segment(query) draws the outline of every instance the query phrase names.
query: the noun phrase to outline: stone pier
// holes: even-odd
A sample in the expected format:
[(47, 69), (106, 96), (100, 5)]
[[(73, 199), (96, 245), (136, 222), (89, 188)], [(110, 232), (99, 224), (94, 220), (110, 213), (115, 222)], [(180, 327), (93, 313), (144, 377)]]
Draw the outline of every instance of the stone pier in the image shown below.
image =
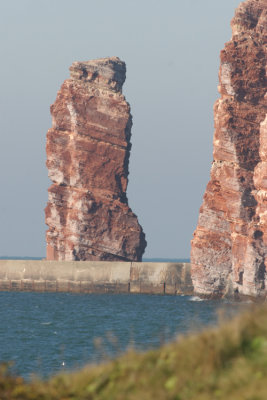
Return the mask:
[(189, 263), (165, 263), (143, 262), (116, 262), (72, 261), (24, 260), (0, 260), (0, 291), (24, 291), (47, 292), (65, 292), (88, 293), (136, 293), (159, 294), (192, 294), (193, 290)]

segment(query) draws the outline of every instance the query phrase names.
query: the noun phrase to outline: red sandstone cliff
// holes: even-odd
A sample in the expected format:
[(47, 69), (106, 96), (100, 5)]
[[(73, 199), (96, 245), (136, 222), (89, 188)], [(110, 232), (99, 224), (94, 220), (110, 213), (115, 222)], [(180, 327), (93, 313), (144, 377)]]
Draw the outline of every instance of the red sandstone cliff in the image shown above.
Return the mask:
[(131, 145), (130, 141), (132, 121), (129, 105), (122, 94), (122, 86), (125, 80), (126, 72), (125, 63), (115, 57), (83, 62), (74, 62), (70, 68), (71, 76), (63, 84), (51, 109), (52, 119), (52, 127), (47, 134), (47, 165), (52, 184), (48, 191), (49, 199), (45, 211), (47, 224), (49, 228), (47, 232), (47, 260), (141, 260), (146, 245), (145, 236), (135, 214), (129, 208), (126, 193), (128, 178), (128, 167)]
[(198, 224), (192, 242), (191, 257), (193, 285), (196, 292), (208, 295), (222, 295), (228, 292), (238, 292), (245, 295), (266, 296), (267, 236), (267, 106), (266, 83), (267, 23), (267, 0), (247, 0), (239, 6), (231, 23), (233, 35), (221, 53), (220, 80), (219, 91), (222, 97), (215, 103), (214, 110), (215, 126), (213, 160), (210, 180), (207, 186), (202, 205), (200, 209)]

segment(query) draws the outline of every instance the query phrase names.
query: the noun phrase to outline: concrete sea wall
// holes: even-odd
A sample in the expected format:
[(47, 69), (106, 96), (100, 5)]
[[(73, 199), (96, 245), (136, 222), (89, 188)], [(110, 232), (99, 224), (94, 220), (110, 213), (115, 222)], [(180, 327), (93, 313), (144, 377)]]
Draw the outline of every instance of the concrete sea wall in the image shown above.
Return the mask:
[(193, 290), (190, 267), (190, 263), (165, 263), (143, 262), (103, 262), (81, 261), (58, 261), (36, 260), (0, 260), (0, 291), (70, 292), (85, 293), (138, 293), (161, 294), (191, 294)]

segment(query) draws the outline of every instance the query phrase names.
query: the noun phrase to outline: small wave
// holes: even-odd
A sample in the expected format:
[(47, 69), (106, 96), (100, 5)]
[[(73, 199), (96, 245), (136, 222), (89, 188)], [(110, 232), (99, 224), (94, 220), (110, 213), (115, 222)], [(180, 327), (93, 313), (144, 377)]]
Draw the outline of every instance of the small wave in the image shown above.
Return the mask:
[(189, 301), (198, 302), (204, 301), (206, 300), (197, 296), (193, 296), (191, 297), (190, 297)]
[(42, 322), (41, 325), (51, 325), (53, 323), (51, 322)]

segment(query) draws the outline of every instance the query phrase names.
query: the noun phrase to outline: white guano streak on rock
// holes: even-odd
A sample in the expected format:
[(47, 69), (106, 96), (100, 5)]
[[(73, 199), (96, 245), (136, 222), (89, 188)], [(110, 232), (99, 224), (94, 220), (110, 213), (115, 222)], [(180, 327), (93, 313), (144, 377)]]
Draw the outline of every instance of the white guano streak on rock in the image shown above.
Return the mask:
[[(68, 110), (70, 114), (71, 126), (71, 131), (77, 134), (77, 115), (73, 105), (73, 103), (68, 103), (67, 106)], [(70, 135), (70, 138), (73, 139), (73, 135)]]
[(54, 168), (50, 168), (48, 175), (51, 180), (56, 183), (60, 185), (61, 184), (64, 182), (64, 177), (63, 172), (58, 169)]
[(221, 67), (221, 82), (224, 86), (228, 94), (232, 96), (235, 95), (235, 92), (231, 84), (231, 74), (232, 68), (230, 63), (223, 63)]

